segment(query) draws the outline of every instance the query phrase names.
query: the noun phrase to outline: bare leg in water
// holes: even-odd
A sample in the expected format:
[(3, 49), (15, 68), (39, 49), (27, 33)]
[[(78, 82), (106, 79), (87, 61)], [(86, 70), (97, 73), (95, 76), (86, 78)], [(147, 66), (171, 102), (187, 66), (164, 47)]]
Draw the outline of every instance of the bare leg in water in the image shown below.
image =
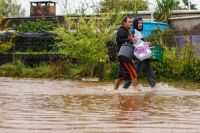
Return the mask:
[(131, 81), (131, 82), (133, 86), (134, 89), (136, 89), (138, 85), (138, 83), (136, 79), (132, 80)]
[[(137, 79), (137, 74), (134, 69), (132, 62), (128, 63), (130, 62), (126, 63), (120, 63), (119, 75), (117, 79), (115, 81), (114, 86), (114, 90), (117, 90), (119, 86), (122, 81), (122, 80), (126, 79), (131, 83), (132, 83), (134, 90), (137, 86), (137, 82), (136, 77)], [(128, 87), (130, 85), (129, 83)]]
[[(118, 90), (119, 86), (123, 79), (121, 78), (119, 78), (115, 80), (114, 86), (114, 90)], [(130, 80), (134, 89), (136, 88), (138, 84), (136, 79), (132, 79), (134, 80)]]
[(114, 90), (118, 90), (118, 88), (121, 82), (122, 82), (122, 78), (119, 78), (115, 80), (114, 86)]

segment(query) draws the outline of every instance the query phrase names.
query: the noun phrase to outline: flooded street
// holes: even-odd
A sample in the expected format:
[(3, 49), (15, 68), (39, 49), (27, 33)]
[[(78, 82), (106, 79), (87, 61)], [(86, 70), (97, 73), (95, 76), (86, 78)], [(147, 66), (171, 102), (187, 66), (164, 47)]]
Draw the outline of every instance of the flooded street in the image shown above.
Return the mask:
[(0, 133), (200, 133), (200, 85), (198, 89), (191, 89), (175, 88), (166, 84), (159, 83), (155, 89), (140, 86), (141, 91), (137, 92), (131, 88), (126, 90), (113, 91), (113, 83), (102, 83), (80, 82), (67, 80), (57, 81), (58, 80), (30, 79), (0, 78)]

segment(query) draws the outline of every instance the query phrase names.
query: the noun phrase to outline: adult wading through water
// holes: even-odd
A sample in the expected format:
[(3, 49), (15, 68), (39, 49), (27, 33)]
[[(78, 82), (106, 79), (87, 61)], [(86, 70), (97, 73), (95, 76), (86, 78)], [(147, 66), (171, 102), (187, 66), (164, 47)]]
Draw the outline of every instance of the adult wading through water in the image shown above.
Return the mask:
[[(124, 60), (119, 60), (120, 64), (118, 74), (116, 81), (115, 79), (114, 89), (117, 90), (120, 84), (123, 80), (131, 81), (132, 84), (135, 89), (137, 85), (137, 79), (136, 81), (137, 75), (137, 74), (134, 68), (132, 61), (130, 59), (128, 62)], [(116, 43), (117, 41), (118, 51), (119, 51), (122, 45), (122, 44), (127, 43), (133, 44), (136, 43), (136, 39), (131, 35), (130, 31), (129, 31), (132, 26), (132, 18), (130, 17), (125, 17), (122, 22), (122, 25), (118, 28), (117, 32)]]
[[(152, 88), (155, 87), (156, 83), (155, 77), (153, 72), (149, 61), (147, 60), (142, 60), (144, 61), (137, 60), (135, 57), (134, 61), (135, 59), (135, 69), (137, 73), (138, 77), (143, 71), (143, 73), (147, 80), (149, 84)], [(136, 46), (142, 42), (142, 41), (144, 42), (145, 40), (142, 34), (141, 33), (142, 29), (143, 31), (143, 21), (141, 17), (136, 17), (133, 22), (133, 29), (131, 30), (131, 34), (135, 37), (136, 41), (133, 45), (135, 46), (133, 47), (138, 47)], [(130, 80), (127, 80), (124, 86), (126, 86), (123, 88), (128, 88), (130, 86), (131, 82)], [(148, 42), (146, 42), (149, 44), (152, 44)]]

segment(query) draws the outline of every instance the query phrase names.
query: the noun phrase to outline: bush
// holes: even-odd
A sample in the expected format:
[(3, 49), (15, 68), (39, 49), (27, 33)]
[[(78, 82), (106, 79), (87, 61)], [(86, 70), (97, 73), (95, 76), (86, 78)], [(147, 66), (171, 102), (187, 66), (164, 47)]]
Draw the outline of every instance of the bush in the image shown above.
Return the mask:
[(80, 17), (76, 22), (70, 18), (66, 18), (66, 27), (61, 27), (57, 28), (55, 32), (59, 35), (58, 39), (63, 41), (56, 44), (58, 48), (60, 53), (64, 54), (68, 57), (70, 58), (74, 58), (78, 60), (78, 63), (83, 64), (83, 62), (87, 72), (85, 76), (90, 76), (90, 77), (94, 76), (94, 71), (96, 66), (99, 64), (103, 63), (108, 62), (108, 57), (106, 43), (108, 40), (112, 40), (114, 34), (113, 33), (115, 26), (111, 25), (109, 20), (108, 18), (110, 17), (101, 20), (100, 21), (98, 17), (91, 17), (89, 20), (83, 17)]
[(47, 31), (51, 31), (55, 29), (56, 28), (56, 24), (53, 22), (48, 20), (42, 19), (38, 20), (34, 21), (36, 22), (28, 21), (23, 21), (19, 26), (13, 25), (12, 28), (13, 29), (20, 32), (36, 32), (45, 30)]
[(200, 59), (196, 58), (193, 59), (185, 63), (181, 72), (181, 75), (186, 79), (191, 80), (200, 81)]
[(116, 79), (117, 77), (119, 66), (119, 62), (112, 62), (108, 64), (105, 66), (105, 69), (103, 79), (108, 80)]

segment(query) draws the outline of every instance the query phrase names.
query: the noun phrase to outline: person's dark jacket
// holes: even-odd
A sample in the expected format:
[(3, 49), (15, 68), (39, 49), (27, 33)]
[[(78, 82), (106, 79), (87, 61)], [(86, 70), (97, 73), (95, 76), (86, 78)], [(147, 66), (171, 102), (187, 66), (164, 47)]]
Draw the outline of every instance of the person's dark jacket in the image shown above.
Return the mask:
[(120, 48), (123, 43), (128, 42), (126, 43), (131, 43), (131, 39), (129, 39), (131, 35), (130, 31), (123, 26), (120, 26), (118, 30), (117, 31), (117, 35), (116, 39), (118, 51), (119, 51)]

